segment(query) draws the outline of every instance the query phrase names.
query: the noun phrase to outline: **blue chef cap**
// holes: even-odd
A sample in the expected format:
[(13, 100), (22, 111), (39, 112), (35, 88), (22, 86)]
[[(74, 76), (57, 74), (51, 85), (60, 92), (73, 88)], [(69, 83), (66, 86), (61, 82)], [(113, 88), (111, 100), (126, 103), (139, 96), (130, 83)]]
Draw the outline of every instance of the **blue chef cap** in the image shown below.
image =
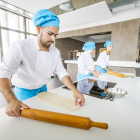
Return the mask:
[(59, 25), (60, 21), (58, 17), (54, 13), (47, 9), (42, 9), (40, 10), (34, 14), (33, 18), (32, 19), (34, 25), (37, 26), (43, 27), (50, 26), (54, 26), (59, 28)]
[(107, 41), (104, 45), (105, 49), (106, 48), (110, 45), (113, 45), (113, 42), (111, 41)]
[(95, 45), (95, 43), (93, 42), (86, 42), (83, 47), (83, 50), (88, 51), (96, 48)]

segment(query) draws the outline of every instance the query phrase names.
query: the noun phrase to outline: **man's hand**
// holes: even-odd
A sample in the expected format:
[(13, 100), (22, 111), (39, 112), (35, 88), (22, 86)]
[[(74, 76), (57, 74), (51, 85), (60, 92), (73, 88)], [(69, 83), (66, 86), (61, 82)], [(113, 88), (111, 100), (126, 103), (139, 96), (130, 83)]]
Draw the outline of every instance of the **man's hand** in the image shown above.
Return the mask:
[(80, 102), (79, 100), (79, 105), (82, 106), (85, 102), (85, 100), (83, 94), (81, 93), (77, 90), (75, 90), (74, 92), (73, 90), (73, 95), (75, 99), (75, 104), (78, 105), (78, 99), (82, 100)]
[(23, 108), (21, 107), (25, 108), (29, 108), (30, 107), (24, 104), (20, 101), (16, 99), (13, 100), (9, 102), (7, 107), (6, 108), (6, 114), (11, 117), (19, 117), (21, 113), (20, 112), (20, 108)]

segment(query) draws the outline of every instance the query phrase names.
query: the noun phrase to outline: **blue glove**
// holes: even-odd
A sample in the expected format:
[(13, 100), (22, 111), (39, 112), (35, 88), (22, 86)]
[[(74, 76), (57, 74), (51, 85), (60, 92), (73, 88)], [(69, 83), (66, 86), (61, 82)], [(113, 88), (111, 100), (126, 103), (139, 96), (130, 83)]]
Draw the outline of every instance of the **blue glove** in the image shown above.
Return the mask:
[(106, 94), (102, 91), (101, 94), (102, 97), (105, 97)]

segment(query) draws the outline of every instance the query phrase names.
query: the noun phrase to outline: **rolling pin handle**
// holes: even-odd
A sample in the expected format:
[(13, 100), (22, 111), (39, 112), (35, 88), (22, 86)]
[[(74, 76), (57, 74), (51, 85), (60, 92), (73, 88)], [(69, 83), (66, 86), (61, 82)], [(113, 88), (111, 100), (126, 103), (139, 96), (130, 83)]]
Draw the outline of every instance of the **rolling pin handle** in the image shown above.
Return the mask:
[(102, 123), (90, 121), (90, 126), (92, 127), (96, 127), (104, 129), (108, 129), (108, 124), (106, 123)]

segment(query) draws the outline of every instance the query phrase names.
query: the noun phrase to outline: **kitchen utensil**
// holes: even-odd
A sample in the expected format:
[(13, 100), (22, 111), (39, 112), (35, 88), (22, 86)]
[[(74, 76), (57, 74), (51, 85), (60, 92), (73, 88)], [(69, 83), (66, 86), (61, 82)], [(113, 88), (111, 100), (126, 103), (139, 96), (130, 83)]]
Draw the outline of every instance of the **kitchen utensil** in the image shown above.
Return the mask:
[(107, 92), (113, 96), (115, 98), (120, 98), (124, 97), (127, 93), (127, 91), (119, 88), (107, 88)]
[(112, 75), (123, 78), (127, 78), (127, 76), (123, 74), (115, 72), (110, 71), (106, 72), (111, 75)]
[(107, 100), (110, 99), (108, 100), (112, 101), (114, 100), (114, 96), (108, 93), (107, 93), (105, 97), (103, 98)]
[(90, 118), (78, 116), (71, 115), (59, 113), (47, 111), (40, 110), (36, 109), (31, 109), (31, 108), (29, 109), (23, 109), (21, 112), (21, 116), (26, 118), (38, 120), (52, 123), (63, 125), (67, 126), (80, 128), (85, 129), (90, 129), (92, 127), (96, 127), (104, 129), (108, 129), (108, 125), (107, 123), (103, 123), (95, 122), (91, 121)]

